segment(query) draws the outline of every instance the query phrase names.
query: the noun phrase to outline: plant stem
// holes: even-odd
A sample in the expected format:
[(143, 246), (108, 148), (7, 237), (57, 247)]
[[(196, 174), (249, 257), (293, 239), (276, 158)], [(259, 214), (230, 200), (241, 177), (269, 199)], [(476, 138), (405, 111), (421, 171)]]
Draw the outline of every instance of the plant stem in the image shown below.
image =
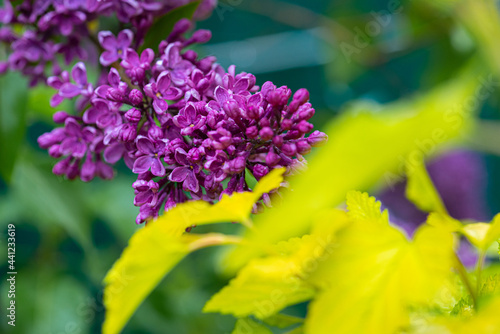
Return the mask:
[(467, 269), (466, 269), (461, 261), (455, 253), (456, 267), (457, 271), (468, 291), (472, 299), (473, 303), (475, 309), (477, 309), (477, 300), (476, 293), (468, 277)]
[(476, 294), (477, 296), (480, 294), (481, 284), (481, 280), (482, 270), (486, 254), (486, 252), (485, 251), (481, 251), (477, 262), (476, 269)]

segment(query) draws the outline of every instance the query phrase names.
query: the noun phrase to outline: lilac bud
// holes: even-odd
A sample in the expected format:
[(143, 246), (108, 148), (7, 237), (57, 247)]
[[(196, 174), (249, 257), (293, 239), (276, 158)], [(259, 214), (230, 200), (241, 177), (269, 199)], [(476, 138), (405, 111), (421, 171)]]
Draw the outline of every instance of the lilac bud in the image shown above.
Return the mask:
[(192, 36), (186, 43), (187, 45), (191, 44), (196, 43), (200, 44), (208, 42), (211, 39), (212, 35), (211, 31), (209, 30), (201, 29), (196, 31), (195, 31)]
[(245, 157), (237, 157), (237, 158), (233, 160), (233, 166), (234, 170), (238, 173), (243, 172), (246, 166), (246, 161)]
[(280, 147), (283, 145), (283, 141), (284, 141), (282, 136), (274, 136), (272, 142), (273, 140), (273, 144), (279, 148)]
[(53, 174), (58, 175), (64, 175), (68, 171), (71, 159), (71, 157), (69, 157), (60, 161), (55, 164), (52, 170)]
[(224, 163), (223, 170), (225, 173), (230, 174), (237, 174), (243, 172), (245, 168), (246, 164), (246, 159), (243, 157), (238, 157), (230, 161)]
[(51, 146), (48, 151), (49, 155), (54, 158), (58, 158), (62, 156), (63, 155), (60, 151), (60, 145), (56, 145), (58, 144)]
[(74, 162), (70, 164), (66, 174), (67, 178), (71, 180), (75, 179), (80, 173), (79, 166), (80, 160), (75, 160)]
[(307, 108), (307, 109), (300, 111), (298, 117), (299, 120), (308, 120), (313, 117), (315, 113), (315, 109), (311, 108)]
[(289, 98), (291, 95), (291, 91), (287, 87), (283, 86), (268, 94), (267, 99), (267, 100), (271, 105), (276, 106), (284, 106), (287, 102)]
[(276, 90), (276, 87), (272, 82), (268, 81), (262, 85), (261, 92), (263, 96), (267, 98), (268, 95)]
[(282, 152), (287, 156), (289, 157), (293, 157), (296, 154), (297, 150), (296, 145), (293, 143), (285, 143), (281, 148)]
[(246, 133), (247, 137), (251, 139), (254, 139), (258, 136), (259, 132), (258, 128), (255, 126), (251, 126), (246, 129)]
[(302, 155), (303, 155), (307, 154), (311, 152), (311, 147), (307, 142), (307, 140), (301, 140), (296, 143), (297, 152)]
[(66, 119), (69, 115), (64, 111), (57, 111), (53, 116), (53, 121), (56, 123), (60, 124), (64, 123)]
[(308, 90), (303, 88), (302, 88), (298, 90), (297, 90), (293, 97), (293, 100), (296, 101), (301, 105), (307, 102), (308, 101), (310, 96)]
[(274, 135), (274, 133), (270, 127), (263, 127), (259, 132), (259, 134), (262, 140), (265, 141), (272, 139)]
[(265, 160), (267, 165), (271, 167), (275, 166), (276, 165), (280, 162), (281, 159), (279, 155), (275, 153), (275, 151), (271, 148), (267, 155), (266, 156)]
[(136, 129), (130, 124), (126, 124), (121, 128), (119, 136), (121, 140), (125, 142), (130, 142), (134, 141), (137, 135), (136, 133)]
[(261, 164), (257, 164), (253, 167), (252, 172), (253, 174), (256, 179), (258, 180), (260, 179), (269, 173), (269, 169), (268, 167)]
[(197, 64), (199, 69), (204, 72), (207, 72), (211, 70), (213, 64), (215, 63), (216, 59), (215, 57), (209, 57), (211, 56), (201, 59)]
[(270, 122), (268, 118), (263, 118), (259, 121), (259, 125), (261, 128), (268, 127), (270, 126)]
[(314, 126), (310, 123), (306, 122), (308, 121), (302, 120), (304, 121), (300, 121), (296, 126), (296, 129), (302, 133), (306, 133), (310, 132), (313, 128)]
[(148, 135), (151, 139), (155, 140), (159, 140), (163, 139), (163, 132), (161, 128), (156, 125), (151, 125), (149, 129), (148, 130)]
[(317, 130), (313, 132), (307, 139), (308, 144), (314, 147), (318, 147), (322, 146), (327, 143), (328, 137), (325, 133)]
[(255, 119), (256, 120), (260, 118), (260, 108), (257, 107), (253, 105), (249, 105), (247, 108), (246, 113), (247, 117), (251, 119)]
[(40, 147), (44, 149), (48, 149), (51, 146), (62, 141), (65, 137), (65, 135), (64, 128), (57, 128), (51, 131), (52, 132), (42, 134), (37, 140), (38, 143)]
[(131, 108), (133, 109), (129, 109), (125, 114), (125, 118), (130, 122), (136, 123), (140, 121), (142, 117), (142, 115), (141, 111), (135, 108)]
[(132, 89), (130, 93), (129, 94), (129, 99), (132, 104), (136, 106), (141, 104), (143, 101), (143, 95), (141, 91), (137, 89)]
[(183, 58), (189, 61), (194, 62), (195, 62), (198, 56), (198, 54), (193, 50), (188, 50), (183, 54)]
[(297, 139), (301, 137), (302, 135), (302, 133), (300, 131), (296, 130), (291, 130), (286, 133), (285, 138), (287, 140), (293, 139)]
[(284, 131), (290, 130), (293, 124), (293, 121), (289, 119), (284, 119), (281, 123), (281, 129)]
[(84, 182), (88, 182), (92, 180), (95, 176), (96, 172), (96, 165), (88, 155), (87, 158), (83, 164), (80, 173), (80, 177)]

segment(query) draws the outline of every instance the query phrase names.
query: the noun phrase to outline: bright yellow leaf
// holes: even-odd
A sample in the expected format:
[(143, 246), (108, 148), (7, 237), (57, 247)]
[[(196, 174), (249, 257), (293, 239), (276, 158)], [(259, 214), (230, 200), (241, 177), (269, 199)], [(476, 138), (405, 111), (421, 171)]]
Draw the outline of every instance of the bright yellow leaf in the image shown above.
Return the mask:
[(462, 233), (466, 236), (471, 243), (483, 251), (487, 249), (494, 242), (500, 239), (500, 214), (497, 214), (494, 218), (491, 223), (474, 223), (465, 225), (462, 229)]
[(346, 196), (346, 203), (349, 217), (354, 220), (372, 220), (378, 222), (387, 224), (389, 222), (388, 213), (387, 209), (381, 212), (381, 203), (376, 201), (375, 197), (370, 197), (367, 193), (363, 193), (356, 191), (349, 191)]
[(311, 304), (305, 327), (305, 333), (324, 334), (393, 333), (409, 324), (409, 307), (430, 301), (441, 288), (448, 286), (454, 259), (452, 234), (444, 230), (425, 225), (418, 229), (413, 241), (409, 241), (402, 232), (388, 224), (383, 224), (370, 218), (377, 203), (370, 202), (366, 216), (354, 220), (336, 233), (335, 247), (329, 258), (321, 263), (316, 271), (310, 275), (309, 281), (324, 290)]
[(244, 317), (252, 315), (263, 320), (277, 313), (287, 306), (302, 302), (311, 299), (315, 290), (296, 275), (297, 269), (296, 265), (285, 257), (278, 256), (261, 259), (254, 259), (240, 271), (235, 279), (231, 280), (229, 284), (213, 296), (206, 304), (203, 310), (205, 312), (218, 312), (224, 314), (231, 314), (237, 317)]
[(425, 167), (423, 159), (412, 160), (408, 159), (406, 166), (408, 181), (406, 189), (406, 197), (412, 202), (421, 210), (427, 212), (435, 212), (443, 214), (447, 214), (447, 211), (443, 203), (439, 194), (435, 188), (433, 183)]

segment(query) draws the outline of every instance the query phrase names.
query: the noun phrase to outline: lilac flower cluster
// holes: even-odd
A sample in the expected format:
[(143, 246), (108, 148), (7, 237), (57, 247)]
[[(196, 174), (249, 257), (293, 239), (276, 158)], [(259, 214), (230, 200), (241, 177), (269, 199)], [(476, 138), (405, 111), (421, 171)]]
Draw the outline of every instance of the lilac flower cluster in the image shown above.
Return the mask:
[[(142, 39), (156, 18), (179, 6), (184, 5), (195, 0), (165, 0), (161, 1), (151, 0), (23, 0), (14, 6), (11, 0), (4, 0), (4, 7), (0, 9), (0, 23), (4, 25), (0, 30), (0, 43), (6, 44), (10, 49), (8, 61), (0, 61), (0, 74), (8, 70), (19, 71), (30, 78), (30, 84), (33, 86), (46, 80), (47, 71), (55, 75), (61, 75), (61, 64), (58, 59), (62, 57), (67, 66), (75, 59), (92, 61), (99, 52), (95, 37), (98, 19), (103, 16), (115, 15), (122, 25), (127, 25), (136, 32), (136, 43), (140, 43)], [(194, 17), (200, 18), (209, 14), (216, 4), (216, 0), (204, 0)], [(13, 30), (14, 25), (20, 25), (24, 28), (21, 33), (17, 33)], [(121, 39), (128, 36), (119, 36), (118, 43), (125, 42)], [(104, 56), (111, 60), (111, 53)]]
[[(190, 199), (201, 199), (212, 202), (218, 200), (222, 194), (250, 190), (245, 178), (249, 172), (257, 181), (275, 168), (285, 166), (290, 174), (302, 167), (305, 162), (303, 156), (311, 151), (311, 147), (320, 145), (327, 140), (325, 133), (315, 131), (306, 137), (314, 128), (308, 121), (314, 114), (307, 90), (301, 89), (294, 94), (286, 86), (278, 87), (268, 81), (260, 87), (256, 86), (256, 78), (250, 73), (236, 73), (234, 65), (226, 71), (216, 63), (214, 57), (199, 58), (197, 52), (185, 48), (194, 43), (204, 43), (212, 37), (208, 30), (197, 30), (188, 38), (184, 37), (192, 24), (187, 20), (180, 20), (168, 38), (159, 45), (158, 53), (146, 48), (139, 54), (129, 46), (133, 37), (131, 31), (121, 31), (116, 38), (109, 32), (101, 32), (98, 39), (106, 48), (100, 59), (103, 67), (120, 60), (120, 65), (109, 69), (107, 74), (96, 87), (88, 82), (84, 63), (77, 63), (70, 73), (62, 72), (60, 76), (49, 78), (48, 83), (58, 91), (51, 101), (54, 106), (63, 100), (77, 97), (82, 114), (78, 116), (70, 116), (65, 111), (54, 114), (54, 122), (65, 125), (39, 137), (39, 144), (55, 158), (62, 158), (54, 167), (53, 173), (87, 181), (95, 177), (110, 178), (114, 175), (110, 166), (122, 159), (137, 177), (133, 185), (135, 196), (134, 204), (140, 207), (137, 224), (156, 216), (161, 212)], [(270, 197), (264, 196), (265, 203)]]

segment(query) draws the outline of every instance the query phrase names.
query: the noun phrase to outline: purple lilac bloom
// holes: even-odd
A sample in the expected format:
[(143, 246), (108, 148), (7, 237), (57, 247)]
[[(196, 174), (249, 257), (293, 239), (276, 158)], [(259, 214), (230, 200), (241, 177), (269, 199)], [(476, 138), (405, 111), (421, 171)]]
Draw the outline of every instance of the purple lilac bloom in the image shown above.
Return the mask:
[[(0, 43), (5, 43), (8, 48), (8, 61), (0, 63), (0, 74), (8, 70), (19, 71), (30, 79), (31, 87), (46, 80), (49, 75), (59, 75), (61, 66), (58, 55), (62, 55), (66, 66), (75, 60), (96, 62), (95, 57), (104, 49), (99, 59), (104, 66), (108, 66), (114, 62), (122, 59), (125, 50), (130, 47), (138, 47), (156, 19), (179, 6), (195, 1), (193, 0), (180, 1), (134, 0), (42, 0), (38, 1), (26, 0), (13, 2), (6, 0), (0, 10), (0, 21), (4, 26), (0, 35)], [(104, 16), (115, 16), (125, 28), (115, 36), (112, 32), (106, 31), (99, 32), (95, 30), (95, 21)], [(206, 17), (216, 5), (216, 0), (205, 0), (199, 7), (196, 18)], [(23, 29), (12, 29), (15, 25), (21, 25)], [(135, 42), (132, 37), (132, 30), (136, 36)], [(23, 31), (16, 34), (12, 31)], [(10, 31), (6, 37), (6, 29)]]
[[(159, 215), (162, 210), (167, 210), (179, 203), (192, 199), (201, 199), (212, 202), (219, 200), (221, 195), (250, 190), (246, 180), (249, 175), (258, 180), (275, 168), (286, 167), (289, 175), (305, 166), (304, 155), (308, 154), (313, 146), (320, 146), (328, 139), (324, 133), (314, 130), (309, 120), (314, 114), (307, 90), (301, 89), (294, 94), (287, 86), (278, 87), (268, 81), (258, 88), (255, 76), (248, 73), (237, 73), (233, 65), (226, 71), (215, 62), (215, 57), (199, 58), (196, 51), (184, 49), (193, 43), (206, 42), (211, 34), (204, 30), (195, 31), (190, 38), (183, 35), (192, 26), (188, 20), (181, 20), (175, 26), (171, 35), (159, 45), (158, 53), (146, 48), (140, 55), (129, 45), (128, 35), (121, 38), (127, 42), (118, 43), (110, 33), (100, 34), (101, 39), (112, 40), (101, 56), (105, 54), (103, 65), (111, 63), (116, 67), (107, 68), (95, 90), (88, 82), (84, 65), (78, 62), (70, 73), (64, 72), (49, 79), (49, 84), (58, 91), (53, 100), (53, 105), (65, 98), (81, 98), (81, 117), (69, 116), (65, 113), (57, 113), (54, 120), (66, 125), (40, 137), (39, 142), (53, 157), (63, 159), (54, 166), (54, 173), (73, 178), (78, 176), (86, 182), (96, 176), (106, 177), (112, 175), (106, 168), (122, 159), (138, 178), (133, 186), (136, 196), (133, 204), (140, 207), (136, 222), (140, 223)], [(270, 199), (268, 194), (262, 198), (265, 205), (269, 205)], [(121, 59), (119, 65), (115, 58)]]

